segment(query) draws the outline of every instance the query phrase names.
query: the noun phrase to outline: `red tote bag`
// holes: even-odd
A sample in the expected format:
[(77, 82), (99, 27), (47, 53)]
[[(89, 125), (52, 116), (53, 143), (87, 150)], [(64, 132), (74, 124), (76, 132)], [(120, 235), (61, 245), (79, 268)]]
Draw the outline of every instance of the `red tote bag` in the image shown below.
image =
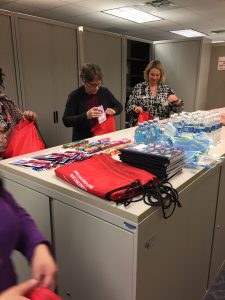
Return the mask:
[(94, 135), (96, 136), (106, 134), (111, 132), (116, 131), (115, 119), (114, 116), (107, 116), (107, 119), (103, 123), (95, 125), (91, 130)]
[[(133, 202), (137, 202), (143, 200), (147, 205), (156, 206), (161, 206), (162, 208), (164, 218), (170, 217), (174, 212), (176, 205), (181, 206), (178, 200), (178, 194), (168, 182), (160, 183), (154, 174), (146, 171), (115, 160), (110, 156), (103, 153), (93, 155), (91, 158), (86, 160), (59, 167), (55, 171), (56, 176), (83, 190), (101, 198), (118, 203), (122, 203), (126, 206)], [(169, 209), (169, 214), (164, 213)]]
[(143, 185), (155, 180), (156, 176), (146, 171), (115, 160), (109, 155), (101, 153), (93, 155), (92, 157), (86, 160), (59, 167), (55, 171), (55, 175), (81, 189), (97, 196), (101, 198), (122, 203), (129, 199), (142, 194), (143, 190)]
[(140, 113), (139, 114), (137, 122), (139, 123), (143, 123), (144, 121), (153, 120), (154, 118), (153, 116), (148, 113), (150, 112), (143, 111)]
[(25, 154), (36, 151), (41, 150), (46, 148), (44, 143), (39, 135), (38, 131), (34, 123), (35, 122), (33, 122), (26, 119), (20, 122), (15, 128), (12, 133), (9, 140), (7, 147), (3, 153), (4, 157), (9, 158)]

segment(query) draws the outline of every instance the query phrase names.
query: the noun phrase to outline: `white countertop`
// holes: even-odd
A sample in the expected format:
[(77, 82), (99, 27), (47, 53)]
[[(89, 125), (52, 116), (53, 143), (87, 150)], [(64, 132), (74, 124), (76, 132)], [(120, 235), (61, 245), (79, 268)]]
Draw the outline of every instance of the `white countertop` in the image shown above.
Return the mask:
[[(58, 151), (63, 148), (59, 146), (32, 153), (34, 155), (28, 154), (0, 161), (0, 172), (3, 176), (12, 179), (13, 175), (18, 181), (24, 179), (48, 189), (48, 196), (57, 198), (57, 195), (66, 195), (72, 198), (76, 198), (89, 204), (112, 213), (136, 223), (140, 222), (144, 218), (151, 213), (153, 208), (146, 205), (143, 201), (135, 203), (131, 203), (127, 208), (123, 205), (116, 205), (115, 203), (104, 200), (94, 196), (71, 185), (55, 176), (54, 169), (38, 172), (34, 171), (29, 168), (21, 167), (9, 163), (21, 158), (30, 157), (42, 153), (50, 153)], [(195, 170), (189, 169), (183, 169), (182, 173), (176, 176), (170, 180), (174, 188), (180, 191), (185, 188), (191, 183), (201, 176), (204, 173), (208, 172), (208, 169), (199, 168)], [(105, 135), (113, 140), (117, 140), (123, 138), (133, 138), (135, 128), (129, 128)], [(222, 138), (219, 144), (211, 150), (211, 153), (215, 153), (222, 156), (225, 152), (225, 126), (222, 129)], [(90, 140), (100, 139), (96, 137)]]

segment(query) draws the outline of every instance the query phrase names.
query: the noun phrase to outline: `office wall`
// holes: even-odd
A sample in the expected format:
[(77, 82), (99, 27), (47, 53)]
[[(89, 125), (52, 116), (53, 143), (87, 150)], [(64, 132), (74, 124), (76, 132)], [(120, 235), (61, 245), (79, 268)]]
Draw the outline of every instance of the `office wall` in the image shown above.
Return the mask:
[(206, 106), (207, 109), (211, 109), (215, 108), (224, 107), (225, 105), (225, 70), (218, 70), (218, 61), (219, 57), (225, 57), (225, 43), (221, 43), (223, 44), (212, 44), (211, 59), (209, 71), (208, 89), (207, 93)]

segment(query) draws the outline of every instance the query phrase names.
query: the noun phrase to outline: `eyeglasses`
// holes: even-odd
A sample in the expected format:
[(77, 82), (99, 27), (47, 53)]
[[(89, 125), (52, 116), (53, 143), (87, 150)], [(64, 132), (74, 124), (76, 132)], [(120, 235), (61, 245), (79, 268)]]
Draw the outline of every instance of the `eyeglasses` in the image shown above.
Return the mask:
[(96, 88), (101, 86), (102, 85), (102, 81), (98, 81), (100, 82), (95, 83), (97, 82), (85, 82), (85, 84), (93, 88)]

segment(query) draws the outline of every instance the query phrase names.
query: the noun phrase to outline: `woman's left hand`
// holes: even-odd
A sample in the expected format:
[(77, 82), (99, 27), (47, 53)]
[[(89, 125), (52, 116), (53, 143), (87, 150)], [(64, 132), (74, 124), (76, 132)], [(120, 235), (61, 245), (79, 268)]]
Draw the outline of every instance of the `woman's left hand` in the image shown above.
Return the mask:
[(57, 268), (54, 260), (47, 245), (43, 244), (38, 244), (35, 249), (31, 260), (31, 264), (32, 268), (33, 278), (39, 281), (40, 282), (40, 286), (46, 287), (50, 289), (54, 290), (56, 284), (56, 280)]
[(25, 119), (31, 120), (32, 121), (37, 122), (38, 118), (36, 113), (32, 111), (24, 111), (23, 115)]
[(115, 115), (116, 113), (116, 111), (115, 110), (111, 108), (107, 108), (105, 111), (106, 114), (109, 115)]
[(169, 103), (177, 105), (181, 105), (183, 102), (183, 100), (179, 98), (175, 95), (169, 95), (169, 97), (167, 99)]

